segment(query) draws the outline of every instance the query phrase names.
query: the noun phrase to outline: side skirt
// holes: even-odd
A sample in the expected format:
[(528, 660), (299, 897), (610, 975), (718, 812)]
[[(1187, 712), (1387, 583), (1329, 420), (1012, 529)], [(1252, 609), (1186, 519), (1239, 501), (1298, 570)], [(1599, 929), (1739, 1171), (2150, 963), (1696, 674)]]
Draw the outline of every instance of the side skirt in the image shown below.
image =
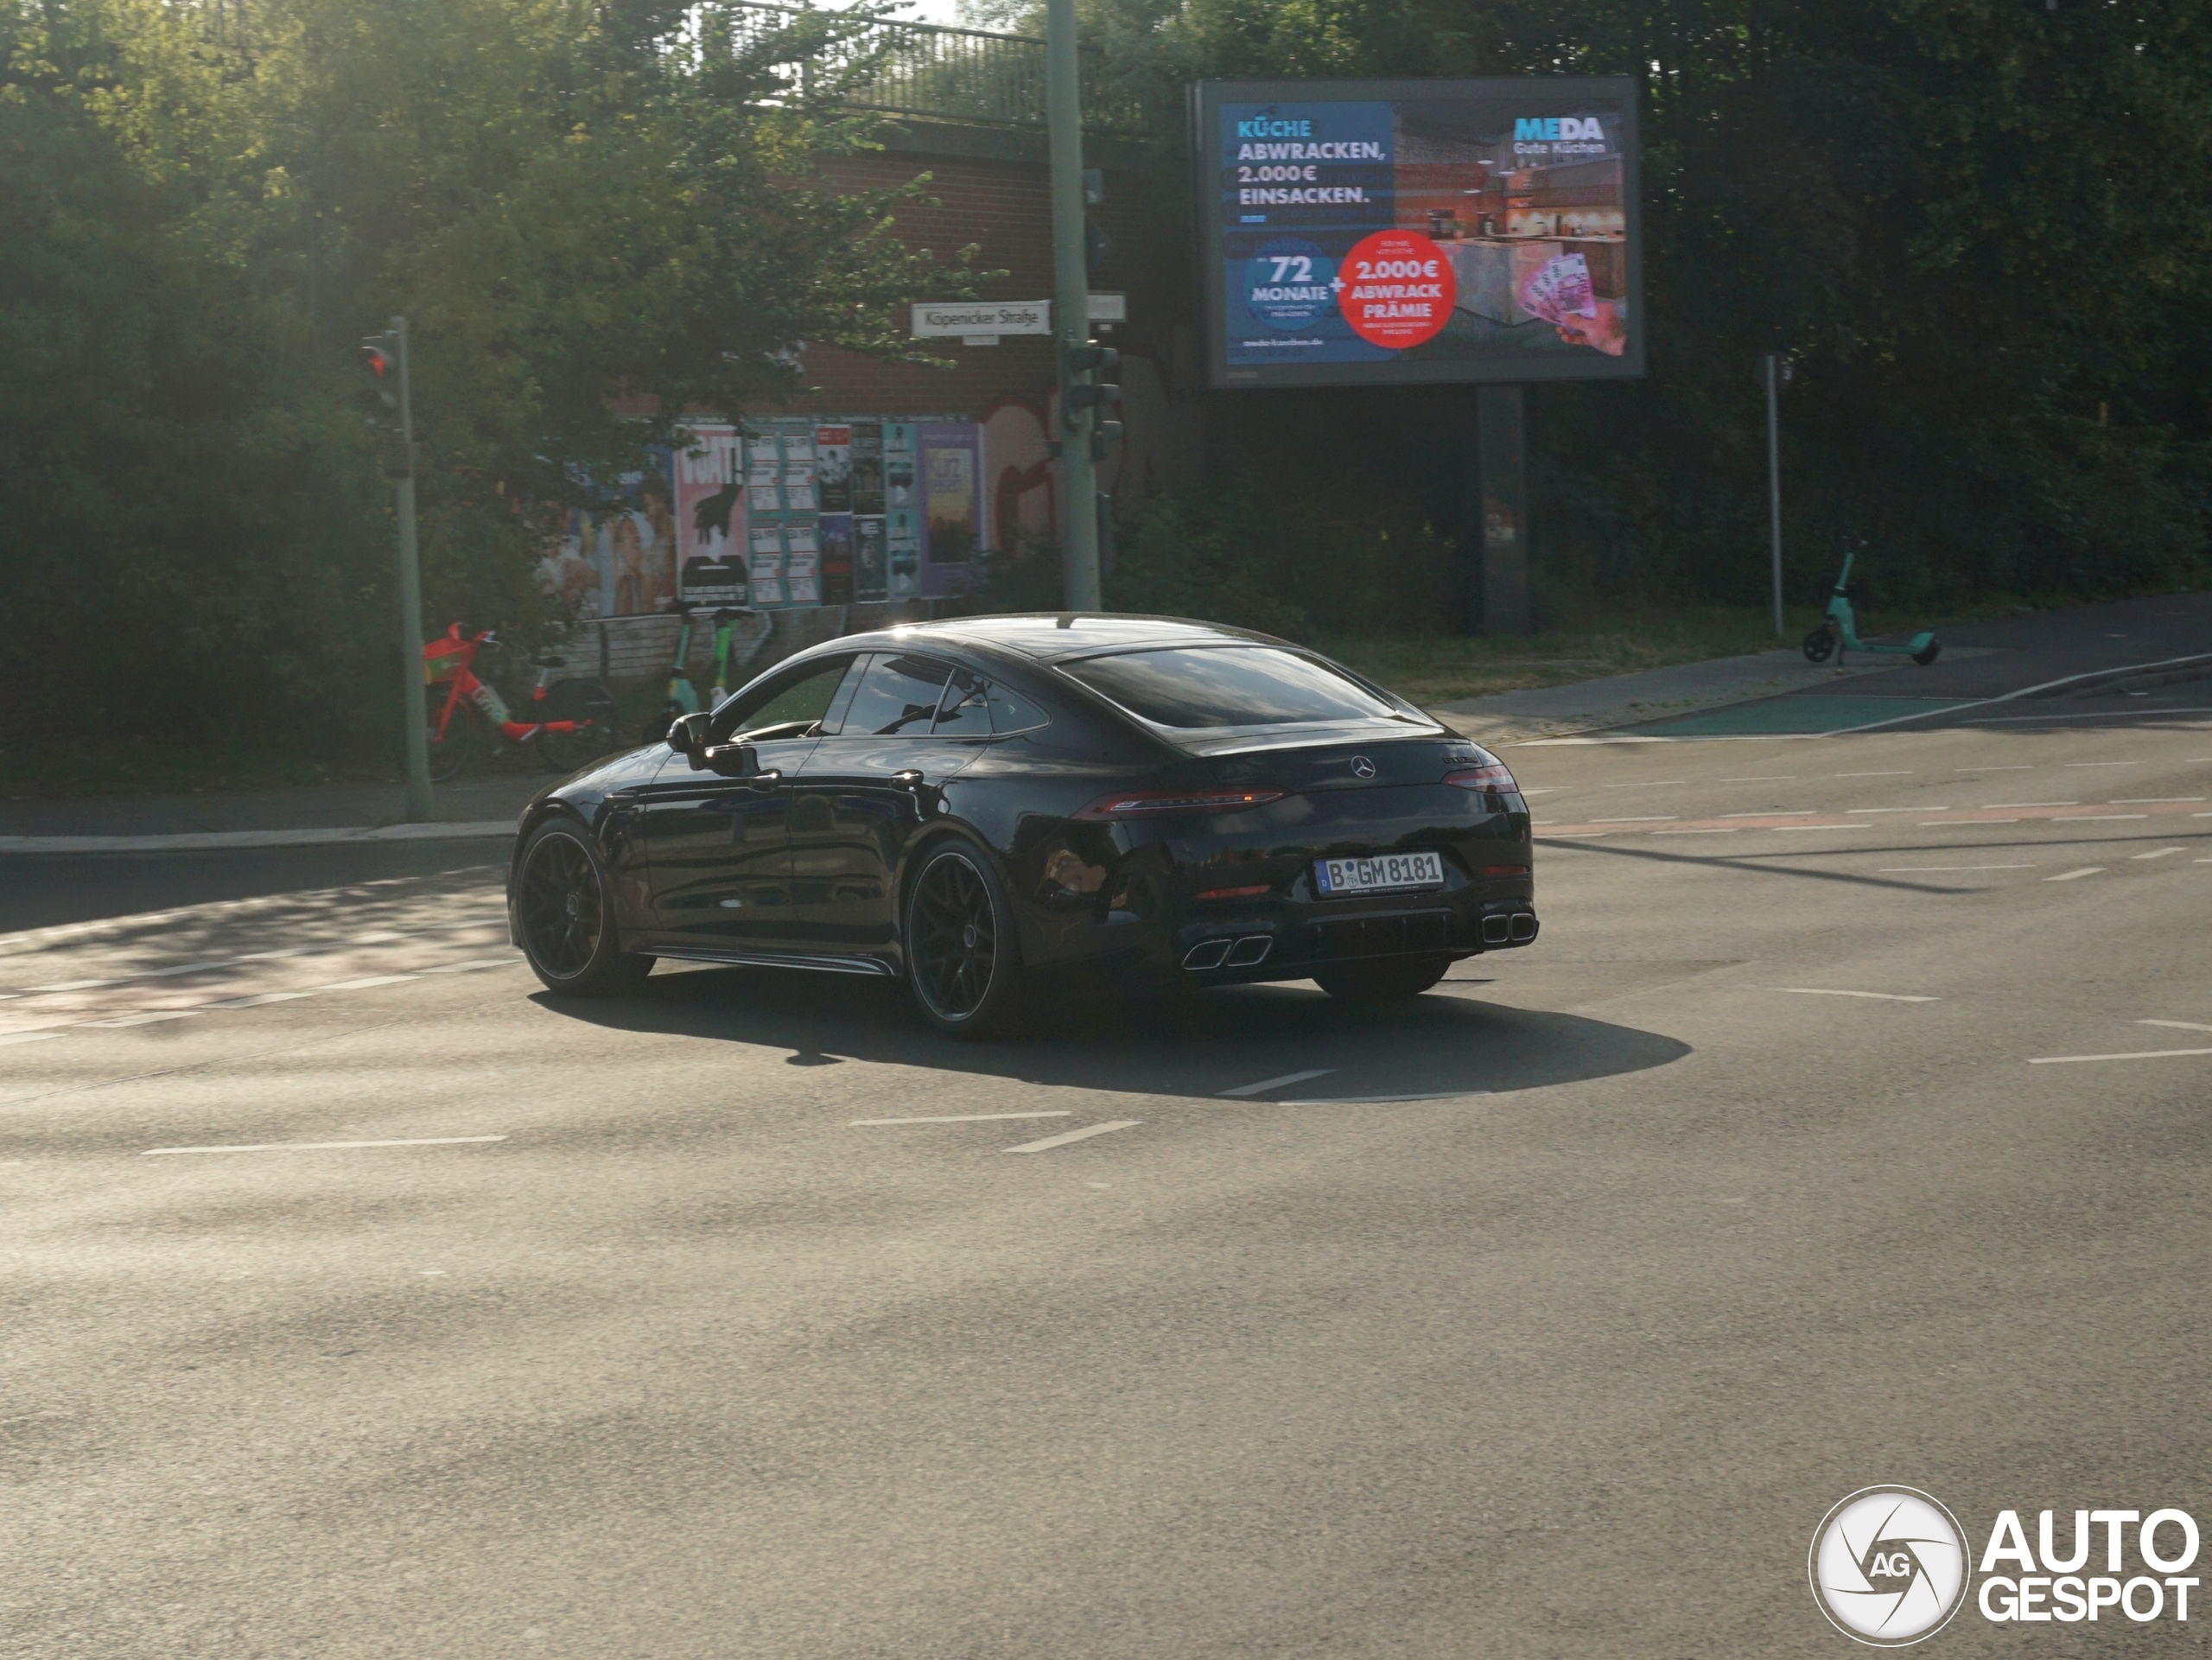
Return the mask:
[(728, 965), (756, 966), (859, 975), (872, 977), (897, 977), (896, 971), (887, 964), (872, 957), (804, 954), (726, 951), (686, 946), (675, 947), (648, 944), (642, 949), (652, 957)]

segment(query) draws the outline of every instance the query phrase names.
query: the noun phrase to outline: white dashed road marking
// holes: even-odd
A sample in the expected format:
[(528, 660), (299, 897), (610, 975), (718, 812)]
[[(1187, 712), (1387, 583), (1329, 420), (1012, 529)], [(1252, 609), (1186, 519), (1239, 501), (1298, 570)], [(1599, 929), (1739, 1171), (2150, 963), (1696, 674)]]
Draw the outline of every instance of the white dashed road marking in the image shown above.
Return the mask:
[(1899, 874), (1943, 871), (2011, 870), (2036, 868), (2031, 863), (1982, 864), (1979, 865), (1943, 865), (1916, 867), (1882, 868), (1877, 874)]
[(1276, 1089), (1330, 1074), (1334, 1069), (1322, 1068), (1298, 1072), (1223, 1091), (1218, 1093), (1223, 1097), (1249, 1097)]
[(2187, 849), (2177, 846), (2139, 854), (2132, 856), (2138, 861), (2154, 860), (2184, 853)]
[(215, 1145), (145, 1149), (141, 1156), (282, 1151), (338, 1150), (480, 1144), (505, 1142), (505, 1135), (309, 1143), (290, 1143)]
[(2212, 1048), (2189, 1049), (2149, 1052), (2137, 1052), (2041, 1058), (2031, 1058), (2027, 1064), (2037, 1065), (2133, 1060), (2151, 1059), (2212, 1055)]
[(2139, 1020), (2136, 1023), (2153, 1027), (2203, 1032), (2212, 1032), (2212, 1025), (2186, 1021), (2157, 1019)]
[(851, 1121), (849, 1127), (878, 1127), (922, 1124), (955, 1123), (1058, 1118), (1072, 1116), (1071, 1110), (1053, 1110), (930, 1116), (917, 1116)]
[(35, 1031), (0, 1035), (0, 1046), (4, 1046), (28, 1043), (61, 1037), (64, 1034), (58, 1031)]
[(1031, 1154), (1039, 1153), (1116, 1131), (1138, 1126), (1144, 1121), (1112, 1121), (1083, 1128), (1001, 1150), (1008, 1154)]
[(2044, 880), (2050, 882), (2061, 882), (2069, 881), (2095, 874), (2100, 874), (2107, 868), (2100, 867), (2080, 868)]
[(1794, 988), (1770, 988), (1774, 990), (1796, 995), (1834, 995), (1876, 1000), (1912, 1002), (1930, 1002), (1942, 1000), (1936, 996), (1894, 994), (1834, 989)]

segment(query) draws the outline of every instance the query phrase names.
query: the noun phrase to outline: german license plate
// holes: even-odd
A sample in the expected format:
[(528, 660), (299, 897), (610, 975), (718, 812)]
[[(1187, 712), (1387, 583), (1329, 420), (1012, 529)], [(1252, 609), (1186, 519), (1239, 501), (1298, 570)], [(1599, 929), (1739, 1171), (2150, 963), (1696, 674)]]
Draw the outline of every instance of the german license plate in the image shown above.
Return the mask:
[(1389, 891), (1440, 887), (1445, 881), (1440, 855), (1433, 851), (1339, 860), (1315, 861), (1316, 885), (1321, 895), (1330, 897)]

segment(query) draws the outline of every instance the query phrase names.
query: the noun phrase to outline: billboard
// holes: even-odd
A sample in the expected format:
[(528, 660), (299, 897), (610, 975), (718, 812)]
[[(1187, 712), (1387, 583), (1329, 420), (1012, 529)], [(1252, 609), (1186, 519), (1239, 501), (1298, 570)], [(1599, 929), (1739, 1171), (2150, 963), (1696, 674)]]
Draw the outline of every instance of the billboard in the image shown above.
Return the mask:
[(1628, 78), (1535, 77), (1430, 80), (1205, 82), (1192, 89), (1210, 385), (1233, 388), (1630, 378), (1643, 373), (1636, 83)]

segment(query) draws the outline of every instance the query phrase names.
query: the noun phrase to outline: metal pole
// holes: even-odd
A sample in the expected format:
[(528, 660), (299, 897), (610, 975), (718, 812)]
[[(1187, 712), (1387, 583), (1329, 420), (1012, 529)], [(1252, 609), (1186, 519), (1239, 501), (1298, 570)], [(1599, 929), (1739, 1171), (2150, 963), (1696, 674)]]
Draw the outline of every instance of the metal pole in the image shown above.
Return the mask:
[[(1055, 283), (1055, 334), (1059, 359), (1090, 339), (1082, 155), (1079, 71), (1074, 0), (1046, 0), (1047, 60), (1047, 114)], [(1090, 437), (1095, 416), (1064, 409), (1062, 415), (1062, 519), (1064, 539), (1064, 603), (1071, 611), (1102, 609), (1096, 478)]]
[(404, 317), (394, 317), (391, 323), (399, 342), (399, 396), (402, 453), (406, 470), (397, 484), (400, 559), (399, 612), (407, 777), (406, 812), (410, 822), (428, 821), (432, 816), (421, 623), (421, 599), (413, 473), (415, 451), (412, 436), (408, 339)]
[(1777, 639), (1784, 637), (1782, 520), (1778, 447), (1778, 357), (1770, 353), (1761, 359), (1767, 398), (1767, 431), (1769, 455), (1773, 620)]

